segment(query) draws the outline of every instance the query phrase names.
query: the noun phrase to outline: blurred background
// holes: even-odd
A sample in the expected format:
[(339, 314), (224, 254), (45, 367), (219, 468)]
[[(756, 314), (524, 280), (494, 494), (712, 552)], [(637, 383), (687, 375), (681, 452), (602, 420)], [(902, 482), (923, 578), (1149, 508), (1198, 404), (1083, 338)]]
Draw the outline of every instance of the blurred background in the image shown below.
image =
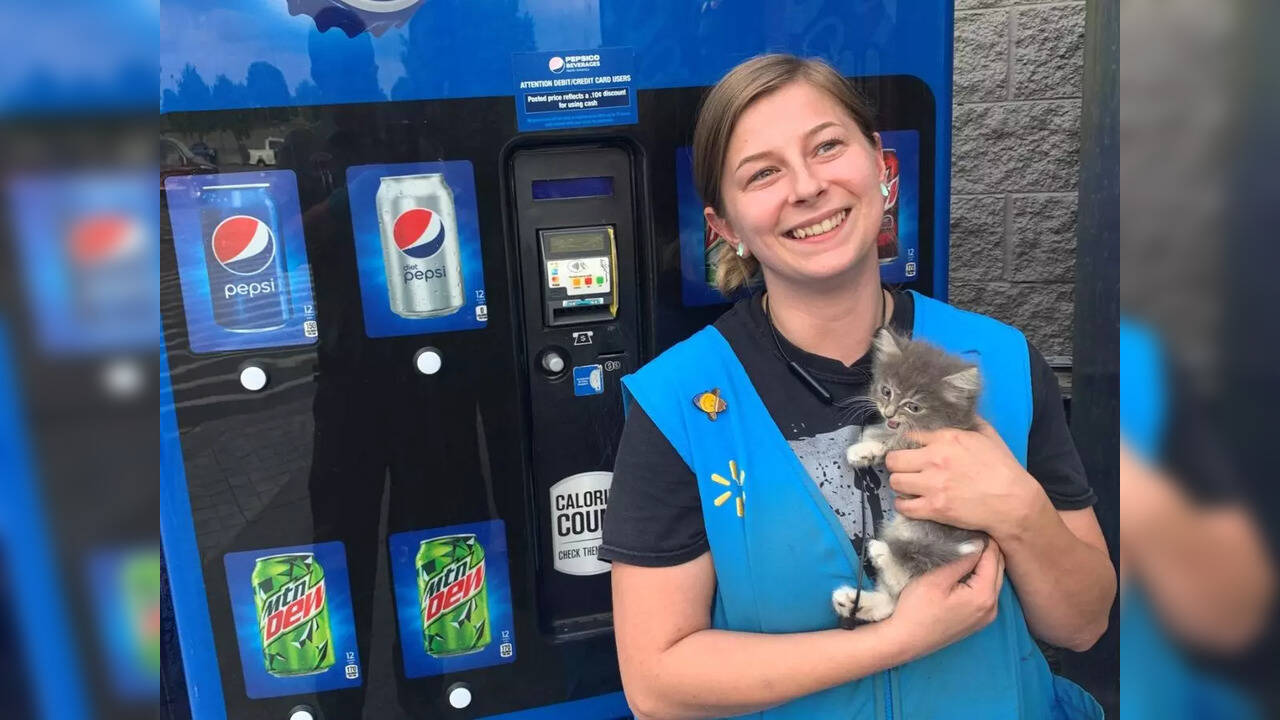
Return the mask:
[(1276, 496), (1280, 329), (1275, 314), (1280, 305), (1277, 185), (1273, 170), (1280, 155), (1280, 72), (1272, 37), (1280, 25), (1280, 7), (1269, 1), (1127, 0), (1119, 5), (1119, 159), (1121, 308), (1128, 321), (1121, 333), (1122, 706), (1125, 717), (1270, 717), (1280, 714), (1280, 691), (1276, 684), (1276, 562), (1279, 525)]
[(136, 0), (108, 4), (57, 1), (37, 4), (6, 2), (0, 8), (7, 57), (0, 74), (0, 455), (0, 648), (8, 668), (0, 676), (1, 715), (14, 718), (154, 718), (158, 698), (161, 572), (158, 542), (158, 217), (158, 182), (155, 170), (158, 23), (155, 3)]

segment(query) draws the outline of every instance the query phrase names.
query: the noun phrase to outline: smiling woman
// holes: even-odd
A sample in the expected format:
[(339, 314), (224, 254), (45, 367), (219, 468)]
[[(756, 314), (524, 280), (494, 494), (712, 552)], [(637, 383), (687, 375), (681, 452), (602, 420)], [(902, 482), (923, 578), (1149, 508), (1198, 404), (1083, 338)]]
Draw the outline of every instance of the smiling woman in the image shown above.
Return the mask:
[[(623, 380), (633, 402), (617, 457), (600, 558), (612, 562), (616, 637), (625, 690), (637, 717), (704, 718), (756, 713), (767, 718), (918, 717), (1098, 718), (1101, 708), (1081, 689), (1051, 674), (1031, 636), (1072, 649), (1088, 647), (1101, 635), (1115, 591), (1114, 574), (1091, 506), (1094, 500), (1065, 424), (1057, 385), (1047, 364), (1016, 329), (913, 293), (892, 293), (880, 285), (876, 241), (887, 195), (885, 162), (870, 110), (844, 78), (822, 62), (771, 54), (742, 63), (717, 84), (704, 101), (694, 136), (695, 175), (708, 225), (725, 240), (716, 280), (724, 292), (750, 285), (755, 291), (714, 323)], [(922, 439), (923, 448), (888, 454), (888, 470), (850, 467), (843, 453), (876, 417), (867, 396), (872, 336), (883, 325), (951, 351), (975, 353), (983, 376), (983, 432), (944, 431)], [(893, 512), (985, 532), (993, 539), (986, 551), (921, 576), (905, 586), (892, 617), (851, 631), (839, 630), (830, 592), (861, 577), (863, 544)]]

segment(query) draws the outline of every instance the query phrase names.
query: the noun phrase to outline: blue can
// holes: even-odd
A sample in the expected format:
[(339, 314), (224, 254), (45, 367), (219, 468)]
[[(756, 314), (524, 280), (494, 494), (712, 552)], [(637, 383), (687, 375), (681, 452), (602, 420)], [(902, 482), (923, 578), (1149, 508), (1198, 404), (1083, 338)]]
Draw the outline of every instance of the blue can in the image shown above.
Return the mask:
[(200, 190), (201, 224), (214, 322), (226, 330), (237, 332), (260, 332), (284, 327), (290, 317), (291, 307), (283, 245), (280, 241), (278, 213), (267, 183), (202, 186)]

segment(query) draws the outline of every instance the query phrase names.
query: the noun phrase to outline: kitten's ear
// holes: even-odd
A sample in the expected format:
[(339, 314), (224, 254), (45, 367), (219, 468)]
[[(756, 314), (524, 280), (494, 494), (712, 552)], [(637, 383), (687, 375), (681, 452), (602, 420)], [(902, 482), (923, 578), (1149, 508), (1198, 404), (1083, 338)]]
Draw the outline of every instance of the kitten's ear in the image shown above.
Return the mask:
[(881, 328), (876, 334), (873, 341), (876, 353), (876, 360), (891, 360), (900, 357), (902, 353), (898, 340), (891, 331), (886, 328)]
[(954, 373), (943, 378), (949, 396), (956, 400), (965, 400), (976, 396), (980, 389), (980, 378), (978, 368), (973, 365), (964, 370)]

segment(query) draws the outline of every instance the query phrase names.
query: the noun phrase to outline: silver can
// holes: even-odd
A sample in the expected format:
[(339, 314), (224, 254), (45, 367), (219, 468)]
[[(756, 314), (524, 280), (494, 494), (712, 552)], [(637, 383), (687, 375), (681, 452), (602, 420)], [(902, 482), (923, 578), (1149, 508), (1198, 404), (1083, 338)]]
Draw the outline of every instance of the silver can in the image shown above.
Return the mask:
[(457, 312), (465, 303), (465, 296), (453, 194), (440, 173), (382, 177), (376, 200), (391, 311), (404, 318), (439, 317)]

